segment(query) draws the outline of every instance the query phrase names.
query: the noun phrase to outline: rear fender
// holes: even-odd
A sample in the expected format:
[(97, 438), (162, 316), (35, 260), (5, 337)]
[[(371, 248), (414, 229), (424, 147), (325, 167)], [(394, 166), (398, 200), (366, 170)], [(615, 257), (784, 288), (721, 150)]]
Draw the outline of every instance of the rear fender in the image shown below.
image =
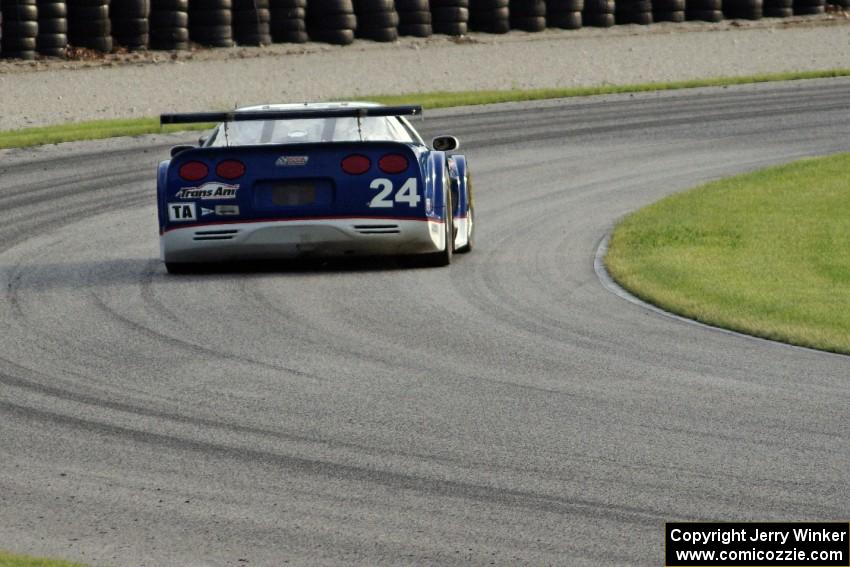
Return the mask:
[(453, 202), (454, 210), (454, 218), (458, 219), (462, 218), (466, 218), (471, 202), (471, 195), (468, 171), (466, 157), (462, 155), (453, 155), (448, 158), (449, 172), (454, 200)]

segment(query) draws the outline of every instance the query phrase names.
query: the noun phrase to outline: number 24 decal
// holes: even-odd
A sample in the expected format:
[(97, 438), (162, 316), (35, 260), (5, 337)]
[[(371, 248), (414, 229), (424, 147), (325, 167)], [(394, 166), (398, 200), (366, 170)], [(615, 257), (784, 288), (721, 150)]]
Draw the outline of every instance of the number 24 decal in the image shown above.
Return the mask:
[(379, 190), (379, 193), (369, 202), (368, 206), (374, 208), (390, 208), (394, 206), (393, 201), (400, 203), (406, 203), (411, 207), (417, 206), (421, 198), (418, 193), (417, 186), (417, 178), (408, 178), (395, 194), (392, 200), (390, 198), (394, 188), (391, 180), (384, 178), (375, 178), (370, 185), (371, 189)]

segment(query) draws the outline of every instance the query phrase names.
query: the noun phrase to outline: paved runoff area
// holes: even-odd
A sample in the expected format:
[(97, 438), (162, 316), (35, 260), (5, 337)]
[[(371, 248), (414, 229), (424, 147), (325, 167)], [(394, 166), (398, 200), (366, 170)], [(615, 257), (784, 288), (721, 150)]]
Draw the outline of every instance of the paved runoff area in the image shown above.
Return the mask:
[(823, 70), (847, 66), (850, 55), (850, 21), (843, 14), (763, 20), (758, 22), (728, 21), (719, 24), (697, 23), (618, 26), (610, 29), (588, 28), (576, 31), (550, 30), (540, 33), (513, 32), (504, 36), (473, 34), (462, 39), (437, 36), (427, 39), (404, 38), (397, 43), (383, 44), (361, 40), (345, 47), (314, 44), (208, 50), (180, 53), (119, 54), (89, 61), (0, 62), (0, 130), (57, 124), (72, 121), (152, 116), (163, 112), (211, 110), (267, 102), (291, 102), (347, 98), (358, 99), (369, 95), (458, 90), (596, 86), (748, 75), (771, 72)]

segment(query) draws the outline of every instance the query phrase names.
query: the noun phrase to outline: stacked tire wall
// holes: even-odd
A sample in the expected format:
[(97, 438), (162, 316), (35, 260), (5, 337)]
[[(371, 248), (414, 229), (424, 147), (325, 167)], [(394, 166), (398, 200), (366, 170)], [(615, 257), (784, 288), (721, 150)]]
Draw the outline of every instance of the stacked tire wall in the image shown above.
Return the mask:
[(789, 17), (793, 15), (793, 0), (763, 0), (763, 15), (767, 17)]
[(30, 60), (35, 58), (38, 32), (38, 16), (36, 0), (1, 0), (0, 5), (0, 11), (2, 11), (2, 38), (0, 38), (0, 51), (4, 57)]
[(67, 37), (67, 8), (64, 0), (37, 0), (38, 14), (38, 25), (37, 50), (41, 55), (61, 57), (65, 55), (68, 42)]
[(399, 16), (396, 10), (394, 0), (352, 0), (357, 22), (356, 36), (362, 38), (382, 42), (395, 41), (398, 37)]
[(151, 6), (149, 18), (149, 48), (160, 50), (185, 50), (189, 48), (188, 12), (189, 0), (151, 0)]
[(272, 41), (276, 43), (303, 43), (308, 41), (307, 27), (305, 19), (307, 10), (307, 0), (270, 0), (270, 12), (271, 20), (270, 24)]
[(653, 23), (652, 6), (651, 0), (616, 0), (615, 13), (615, 20), (617, 24), (631, 24), (648, 25)]
[(213, 47), (233, 47), (233, 38), (232, 23), (233, 19), (232, 8), (232, 0), (189, 0), (189, 35), (191, 40), (201, 45)]
[(653, 14), (653, 20), (656, 22), (673, 22), (677, 23), (685, 21), (685, 10), (686, 4), (685, 0), (652, 0)]
[(583, 26), (606, 27), (612, 27), (615, 23), (615, 0), (585, 0), (584, 9), (582, 13)]
[[(433, 34), (432, 19), (429, 0), (396, 0), (395, 4), (399, 19), (399, 26), (398, 31), (399, 35), (419, 37), (429, 37)], [(506, 2), (508, 0), (498, 0)]]
[(113, 45), (111, 25), (109, 14), (109, 0), (68, 0), (67, 4), (68, 16), (68, 39), (70, 44), (76, 47), (83, 47), (102, 52), (112, 52)]
[(233, 0), (233, 33), (236, 43), (242, 45), (266, 45), (271, 44), (269, 0)]
[(718, 22), (723, 19), (722, 4), (722, 0), (686, 0), (686, 20), (696, 20), (712, 22)]
[(510, 29), (510, 23), (509, 0), (470, 0), (470, 8), (468, 25), (471, 30), (497, 34), (507, 33)]
[(110, 14), (113, 40), (115, 44), (125, 47), (132, 51), (146, 48), (149, 43), (149, 25), (150, 5), (149, 0), (111, 0), (110, 9)]
[(547, 10), (546, 18), (548, 27), (564, 29), (577, 29), (581, 28), (583, 23), (582, 14), (585, 4), (584, 0), (547, 0), (546, 4)]
[(465, 35), (468, 31), (469, 11), (469, 0), (431, 0), (432, 27), (434, 33), (455, 36)]
[(825, 0), (793, 0), (793, 13), (797, 15), (812, 15), (825, 13)]
[(509, 7), (510, 21), (511, 28), (531, 32), (539, 32), (545, 30), (546, 26), (546, 13), (547, 9), (545, 0), (510, 0)]
[(307, 7), (307, 28), (310, 39), (321, 42), (340, 45), (346, 45), (353, 42), (357, 23), (352, 0), (309, 0)]

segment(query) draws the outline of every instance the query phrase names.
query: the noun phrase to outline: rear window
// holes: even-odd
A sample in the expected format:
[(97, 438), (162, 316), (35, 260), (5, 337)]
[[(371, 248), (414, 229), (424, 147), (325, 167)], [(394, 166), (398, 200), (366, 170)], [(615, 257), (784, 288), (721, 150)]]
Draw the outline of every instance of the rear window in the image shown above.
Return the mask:
[(224, 123), (217, 126), (206, 145), (214, 147), (248, 145), (279, 144), (292, 144), (326, 142), (372, 141), (391, 141), (409, 143), (416, 143), (411, 134), (398, 117), (367, 117), (360, 119), (359, 128), (357, 118), (335, 118), (228, 122), (226, 130)]

